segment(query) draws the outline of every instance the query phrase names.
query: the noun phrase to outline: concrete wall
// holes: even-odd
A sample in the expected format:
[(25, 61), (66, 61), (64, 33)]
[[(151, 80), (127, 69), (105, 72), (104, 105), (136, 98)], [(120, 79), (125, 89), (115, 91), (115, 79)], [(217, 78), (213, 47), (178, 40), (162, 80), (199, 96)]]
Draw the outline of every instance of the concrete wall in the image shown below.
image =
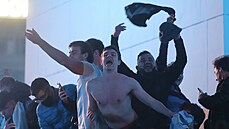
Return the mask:
[(25, 26), (26, 20), (24, 19), (20, 19), (0, 18), (0, 29), (1, 27), (0, 34), (0, 79), (5, 76), (11, 76), (20, 81), (24, 81), (25, 61), (25, 43), (24, 32), (26, 25)]
[[(136, 1), (133, 0), (85, 0), (81, 1), (73, 0), (34, 0), (29, 2), (29, 15), (27, 21), (27, 28), (35, 28), (42, 37), (52, 45), (68, 54), (68, 44), (74, 40), (85, 40), (92, 37), (100, 39), (104, 42), (105, 46), (109, 45), (110, 40), (110, 36), (113, 32), (114, 26), (122, 22), (127, 26), (127, 30), (120, 35), (120, 46), (123, 59), (131, 69), (135, 70), (136, 61), (136, 57), (139, 52), (143, 50), (149, 50), (156, 59), (159, 49), (158, 28), (161, 23), (165, 21), (167, 14), (163, 12), (157, 14), (147, 21), (148, 27), (144, 28), (138, 27), (130, 23), (125, 14), (124, 9), (125, 6)], [(142, 2), (173, 7), (176, 11), (177, 21), (174, 23), (183, 28), (181, 34), (185, 42), (188, 58), (188, 62), (184, 72), (185, 77), (181, 85), (182, 90), (192, 102), (197, 102), (197, 98), (198, 94), (197, 87), (199, 87), (210, 94), (215, 92), (216, 81), (213, 72), (212, 60), (218, 56), (224, 54), (225, 49), (224, 44), (224, 40), (229, 41), (225, 37), (224, 33), (229, 33), (224, 31), (225, 19), (228, 20), (228, 10), (226, 15), (222, 12), (225, 5), (222, 0), (175, 0), (171, 1), (163, 0), (141, 0), (137, 2)], [(27, 40), (26, 43), (26, 61), (25, 82), (29, 84), (33, 81), (34, 78), (41, 76), (46, 77), (55, 86), (57, 82), (66, 83), (75, 83), (77, 79), (77, 76), (68, 71), (66, 68), (60, 65), (53, 60), (36, 45), (33, 44)], [(174, 45), (172, 42), (169, 47), (168, 63), (175, 59)]]

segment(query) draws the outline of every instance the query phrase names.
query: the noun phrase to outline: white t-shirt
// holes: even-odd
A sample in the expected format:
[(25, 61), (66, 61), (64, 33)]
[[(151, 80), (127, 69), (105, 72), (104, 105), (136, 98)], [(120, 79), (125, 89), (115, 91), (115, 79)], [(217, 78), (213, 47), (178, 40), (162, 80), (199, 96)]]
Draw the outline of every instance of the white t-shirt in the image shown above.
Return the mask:
[[(94, 64), (88, 63), (90, 62), (83, 61), (84, 67), (84, 71), (87, 71), (87, 68), (92, 68), (93, 70), (93, 72), (91, 74), (87, 75), (80, 75), (78, 80), (77, 83), (77, 108), (78, 124), (78, 128), (81, 129), (90, 129), (91, 123), (89, 119), (88, 119), (86, 115), (87, 115), (88, 102), (88, 98), (86, 92), (86, 85), (87, 81), (89, 81), (101, 75), (102, 73), (100, 69)], [(96, 122), (93, 123), (96, 128), (98, 127)]]

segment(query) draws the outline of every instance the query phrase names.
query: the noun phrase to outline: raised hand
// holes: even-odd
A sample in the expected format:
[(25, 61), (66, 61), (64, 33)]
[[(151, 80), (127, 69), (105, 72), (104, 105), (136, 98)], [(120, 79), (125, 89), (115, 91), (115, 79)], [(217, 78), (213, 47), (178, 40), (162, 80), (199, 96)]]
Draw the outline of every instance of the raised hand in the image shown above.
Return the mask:
[(40, 45), (38, 44), (44, 40), (39, 36), (39, 35), (34, 29), (30, 30), (31, 29), (27, 29), (25, 33), (26, 38), (35, 44), (36, 44)]
[(119, 36), (121, 32), (126, 30), (126, 25), (125, 27), (124, 23), (120, 23), (120, 24), (116, 26), (113, 34), (114, 37), (118, 37)]
[(169, 22), (173, 23), (177, 20), (176, 19), (174, 15), (175, 14), (170, 14), (172, 15), (169, 15), (168, 19), (167, 17), (167, 22)]

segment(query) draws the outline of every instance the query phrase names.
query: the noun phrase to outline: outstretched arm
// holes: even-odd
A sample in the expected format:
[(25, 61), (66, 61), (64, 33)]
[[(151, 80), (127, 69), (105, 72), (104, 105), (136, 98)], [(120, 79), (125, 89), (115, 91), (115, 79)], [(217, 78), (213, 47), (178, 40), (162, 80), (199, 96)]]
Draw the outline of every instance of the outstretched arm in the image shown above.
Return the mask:
[(152, 97), (147, 93), (146, 93), (140, 85), (136, 80), (132, 79), (132, 84), (133, 88), (132, 92), (134, 96), (142, 102), (156, 111), (169, 117), (171, 117), (175, 114), (172, 112), (168, 109), (159, 101)]
[(42, 50), (46, 52), (49, 56), (60, 64), (64, 66), (74, 73), (77, 74), (81, 75), (83, 74), (83, 70), (84, 68), (83, 63), (79, 61), (75, 61), (74, 59), (70, 58), (65, 54), (59, 50), (55, 48), (48, 43), (40, 37), (38, 33), (33, 29), (31, 30), (27, 29), (25, 33), (26, 38), (35, 44), (37, 44)]

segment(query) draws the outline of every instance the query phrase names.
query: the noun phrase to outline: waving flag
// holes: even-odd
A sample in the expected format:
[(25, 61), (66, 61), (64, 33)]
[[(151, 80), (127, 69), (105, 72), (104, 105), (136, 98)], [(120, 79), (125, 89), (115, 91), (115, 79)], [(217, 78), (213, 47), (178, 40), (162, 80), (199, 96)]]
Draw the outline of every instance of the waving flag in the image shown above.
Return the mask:
[(125, 8), (125, 11), (128, 19), (135, 25), (143, 27), (145, 27), (147, 26), (145, 22), (146, 22), (146, 20), (150, 19), (152, 15), (153, 15), (161, 11), (162, 10), (166, 12), (170, 15), (173, 15), (175, 18), (175, 10), (172, 8), (168, 7), (164, 7), (151, 4), (139, 3), (134, 3), (129, 5), (128, 4)]

